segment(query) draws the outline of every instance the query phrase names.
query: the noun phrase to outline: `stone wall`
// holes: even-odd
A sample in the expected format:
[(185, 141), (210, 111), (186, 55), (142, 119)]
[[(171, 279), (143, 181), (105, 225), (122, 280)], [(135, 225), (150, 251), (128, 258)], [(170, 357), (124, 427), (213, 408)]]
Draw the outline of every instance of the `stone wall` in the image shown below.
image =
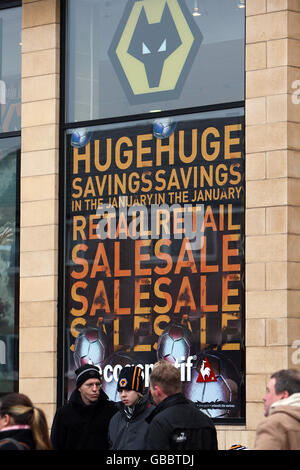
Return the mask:
[(20, 352), (19, 356), (20, 366), (20, 391), (29, 395), (36, 405), (43, 407), (51, 424), (56, 403), (57, 303), (58, 225), (58, 182), (59, 64), (59, 21), (59, 1), (49, 0), (27, 1), (23, 0), (22, 61), (22, 94), (21, 181), (20, 262)]
[[(226, 449), (238, 442), (253, 448), (256, 426), (263, 416), (262, 396), (271, 373), (281, 368), (297, 367), (297, 349), (292, 348), (300, 341), (300, 109), (300, 55), (300, 0), (246, 0), (246, 373), (247, 421), (245, 426), (218, 426), (219, 449)], [(26, 393), (46, 411), (50, 425), (56, 405), (56, 386), (58, 241), (58, 166), (59, 84), (59, 0), (23, 0), (22, 76), (22, 132), (21, 187), (20, 322), (20, 391)]]
[(263, 417), (263, 404), (262, 400), (269, 377), (275, 370), (291, 367), (298, 368), (296, 350), (292, 347), (300, 337), (300, 191), (300, 104), (296, 104), (295, 87), (300, 77), (300, 0), (246, 0), (246, 190), (246, 398), (246, 426), (241, 428), (219, 427), (220, 445), (226, 449), (236, 442), (253, 448), (257, 424)]

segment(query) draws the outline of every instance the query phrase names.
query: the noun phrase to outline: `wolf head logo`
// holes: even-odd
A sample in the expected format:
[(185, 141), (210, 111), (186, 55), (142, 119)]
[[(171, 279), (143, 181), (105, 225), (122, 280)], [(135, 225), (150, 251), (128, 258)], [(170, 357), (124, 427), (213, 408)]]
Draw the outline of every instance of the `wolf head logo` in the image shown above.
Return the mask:
[(162, 16), (161, 21), (156, 23), (150, 24), (148, 21), (143, 7), (140, 15), (133, 35), (127, 52), (137, 59), (144, 63), (149, 86), (151, 88), (159, 86), (162, 71), (165, 61), (182, 43), (167, 3), (166, 2)]
[(184, 0), (128, 0), (126, 6), (111, 44), (108, 53), (119, 80), (131, 104), (136, 104), (177, 98), (182, 90), (185, 81), (202, 41), (203, 37), (190, 12), (186, 6)]

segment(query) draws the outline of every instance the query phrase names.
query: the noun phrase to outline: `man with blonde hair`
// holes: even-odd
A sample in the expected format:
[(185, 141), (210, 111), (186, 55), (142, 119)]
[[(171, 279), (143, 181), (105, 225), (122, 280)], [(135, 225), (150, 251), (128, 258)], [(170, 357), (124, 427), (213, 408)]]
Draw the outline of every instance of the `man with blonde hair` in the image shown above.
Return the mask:
[(190, 450), (217, 450), (218, 446), (215, 426), (211, 419), (201, 411), (197, 407), (193, 402), (189, 400), (183, 395), (180, 372), (174, 365), (165, 361), (161, 361), (155, 364), (150, 375), (150, 390), (154, 401), (157, 406), (146, 420), (149, 424), (148, 436), (147, 441), (149, 450), (169, 450), (173, 451)]

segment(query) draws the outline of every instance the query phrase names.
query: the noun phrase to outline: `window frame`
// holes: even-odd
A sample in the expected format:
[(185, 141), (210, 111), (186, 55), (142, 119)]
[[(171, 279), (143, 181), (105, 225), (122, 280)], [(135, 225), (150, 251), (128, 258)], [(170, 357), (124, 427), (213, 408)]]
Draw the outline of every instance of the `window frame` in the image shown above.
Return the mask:
[[(5, 132), (0, 132), (0, 140), (3, 140), (11, 138), (19, 138), (19, 149), (16, 156), (16, 198), (15, 217), (16, 223), (15, 244), (15, 271), (14, 280), (15, 284), (14, 307), (14, 334), (17, 339), (14, 345), (15, 348), (14, 353), (15, 360), (14, 365), (14, 369), (17, 373), (17, 375), (14, 379), (13, 384), (13, 391), (18, 393), (19, 387), (19, 329), (20, 323), (19, 316), (20, 310), (19, 306), (20, 290), (20, 275), (19, 271), (20, 265), (20, 194), (21, 169), (21, 124), (20, 126), (20, 130)], [(1, 1), (0, 6), (0, 10), (7, 10), (13, 8), (22, 8), (22, 0), (17, 0), (11, 1)], [(0, 391), (0, 397), (8, 393)], [(19, 78), (21, 83), (22, 73), (22, 69)]]
[[(60, 113), (59, 136), (59, 218), (58, 271), (58, 328), (57, 351), (57, 406), (61, 406), (67, 402), (66, 389), (67, 391), (65, 372), (66, 350), (65, 301), (64, 303), (65, 289), (65, 269), (64, 265), (65, 245), (65, 224), (66, 220), (65, 213), (65, 135), (66, 131), (75, 128), (95, 126), (149, 119), (154, 117), (153, 113), (132, 114), (128, 115), (71, 122), (66, 122), (66, 101), (67, 95), (65, 91), (66, 83), (66, 65), (67, 41), (66, 37), (67, 21), (67, 2), (61, 2), (61, 21), (60, 42), (61, 46), (60, 65)], [(219, 111), (239, 108), (243, 108), (245, 114), (245, 95), (243, 100), (237, 101), (198, 106), (168, 110), (155, 113), (156, 118), (179, 115), (205, 113), (211, 111)], [(244, 307), (244, 315), (241, 319), (243, 335), (241, 346), (243, 350), (242, 359), (242, 374), (241, 383), (242, 391), (241, 410), (242, 418), (214, 419), (215, 424), (220, 425), (234, 425), (238, 426), (246, 423), (246, 396), (245, 392), (246, 388), (245, 382), (246, 372), (246, 359), (245, 336), (246, 316)], [(245, 53), (244, 55), (243, 73), (244, 81), (243, 86), (245, 92)], [(244, 203), (244, 224), (245, 218), (246, 203)], [(245, 272), (245, 258), (244, 263), (242, 272)], [(244, 37), (244, 48), (246, 43), (246, 37)], [(244, 156), (245, 154), (245, 141), (244, 143)], [(243, 301), (245, 303), (245, 297)]]

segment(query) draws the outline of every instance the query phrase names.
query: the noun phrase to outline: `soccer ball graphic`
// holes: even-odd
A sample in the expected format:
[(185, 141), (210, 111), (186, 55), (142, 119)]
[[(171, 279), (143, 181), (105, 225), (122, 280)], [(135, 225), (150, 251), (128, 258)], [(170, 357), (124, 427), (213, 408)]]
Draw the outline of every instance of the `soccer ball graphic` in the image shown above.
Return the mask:
[(102, 329), (89, 327), (90, 328), (84, 328), (76, 339), (74, 347), (74, 361), (76, 369), (85, 364), (92, 364), (98, 366), (102, 363), (106, 356), (107, 352), (106, 335)]
[(169, 137), (175, 130), (177, 123), (173, 121), (169, 118), (162, 118), (154, 121), (153, 128), (153, 132), (154, 136), (160, 139), (163, 139)]
[[(187, 398), (195, 402), (200, 409), (206, 414), (212, 418), (237, 417), (239, 412), (237, 404), (238, 393), (239, 389), (238, 385), (239, 381), (238, 373), (234, 364), (226, 357), (221, 353), (213, 351), (204, 351), (199, 355), (196, 366), (192, 370), (190, 382), (186, 382), (184, 386), (184, 392)], [(217, 381), (207, 382), (197, 382), (201, 369), (201, 365), (206, 357)]]
[(190, 354), (192, 339), (190, 330), (186, 326), (179, 324), (172, 323), (164, 330), (158, 340), (157, 349), (157, 356), (158, 360), (164, 360), (173, 363), (181, 364), (181, 363), (186, 361)]
[(76, 129), (72, 132), (71, 141), (71, 146), (75, 147), (76, 148), (81, 148), (86, 146), (90, 141), (92, 136), (92, 132), (90, 132), (83, 128), (78, 128), (80, 129)]

